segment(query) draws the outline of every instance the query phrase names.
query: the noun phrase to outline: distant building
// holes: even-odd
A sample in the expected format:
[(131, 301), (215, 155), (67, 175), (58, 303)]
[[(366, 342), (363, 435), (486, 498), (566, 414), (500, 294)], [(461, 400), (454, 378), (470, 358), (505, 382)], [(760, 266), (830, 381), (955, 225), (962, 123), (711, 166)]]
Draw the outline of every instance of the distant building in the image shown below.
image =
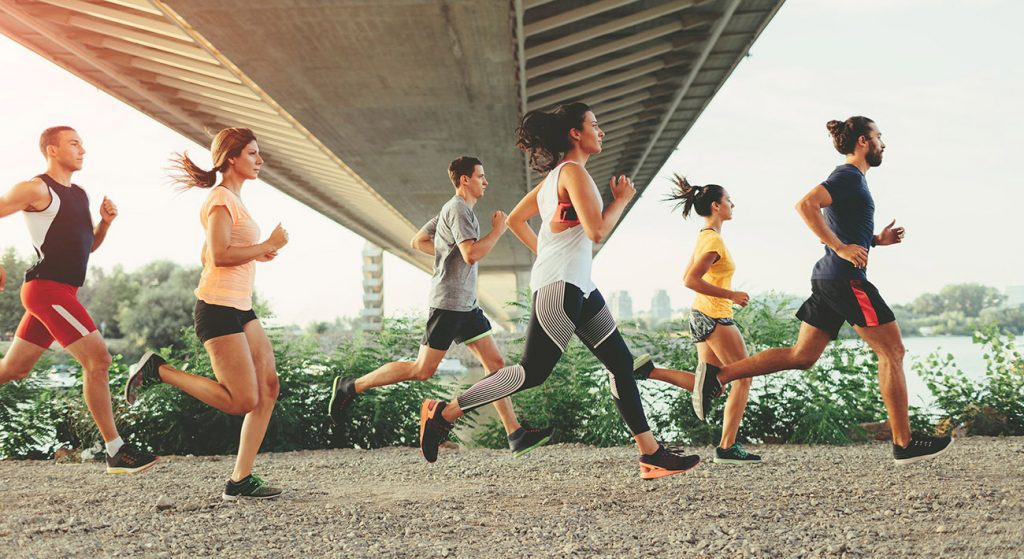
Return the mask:
[(662, 289), (657, 292), (652, 299), (651, 306), (650, 316), (652, 324), (656, 324), (670, 320), (672, 317), (672, 310), (670, 298), (666, 290)]
[(1009, 307), (1015, 307), (1024, 305), (1024, 285), (1019, 285), (1017, 286), (1010, 286), (1005, 289), (1006, 300), (1005, 305)]
[(363, 276), (363, 300), (364, 306), (360, 314), (360, 324), (363, 332), (377, 332), (381, 330), (383, 325), (383, 249), (367, 241), (362, 253), (363, 262), (362, 266)]
[(628, 292), (624, 291), (618, 291), (611, 294), (608, 302), (611, 314), (618, 321), (632, 320), (634, 317), (633, 312), (632, 299)]

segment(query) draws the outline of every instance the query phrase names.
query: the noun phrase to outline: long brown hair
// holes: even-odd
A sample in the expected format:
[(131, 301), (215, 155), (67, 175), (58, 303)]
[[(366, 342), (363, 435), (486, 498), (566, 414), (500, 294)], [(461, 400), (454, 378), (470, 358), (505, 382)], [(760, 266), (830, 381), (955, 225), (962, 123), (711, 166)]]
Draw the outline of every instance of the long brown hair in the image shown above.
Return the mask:
[(175, 183), (184, 189), (193, 188), (210, 188), (216, 185), (217, 179), (217, 173), (226, 171), (230, 158), (238, 157), (244, 148), (256, 139), (255, 135), (249, 128), (223, 128), (214, 137), (211, 143), (210, 152), (215, 166), (210, 170), (205, 170), (188, 157), (187, 153), (176, 153), (171, 162), (171, 176)]
[(582, 130), (585, 113), (591, 110), (589, 106), (581, 102), (573, 102), (557, 106), (551, 113), (538, 110), (528, 112), (515, 132), (517, 148), (528, 154), (530, 167), (540, 173), (545, 173), (557, 166), (558, 162), (573, 146), (568, 133), (573, 129)]

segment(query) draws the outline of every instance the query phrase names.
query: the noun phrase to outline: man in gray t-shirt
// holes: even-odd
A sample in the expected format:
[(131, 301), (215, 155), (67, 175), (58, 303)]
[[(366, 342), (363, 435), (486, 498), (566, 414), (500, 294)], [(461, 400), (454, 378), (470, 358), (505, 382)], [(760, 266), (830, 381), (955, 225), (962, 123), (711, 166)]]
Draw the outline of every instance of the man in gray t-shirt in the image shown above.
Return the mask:
[[(503, 367), (504, 361), (491, 334), (491, 325), (477, 304), (477, 265), (493, 248), (507, 228), (505, 212), (497, 211), (491, 215), (492, 230), (482, 238), (473, 208), (489, 186), (480, 159), (464, 156), (453, 161), (449, 167), (449, 176), (456, 191), (437, 216), (424, 225), (411, 241), (412, 246), (423, 253), (435, 256), (429, 301), (430, 311), (426, 329), (416, 362), (391, 362), (359, 378), (336, 377), (328, 411), (337, 425), (344, 410), (358, 394), (372, 388), (410, 380), (427, 380), (433, 376), (453, 341), (465, 344), (478, 359), (489, 374)], [(515, 456), (520, 456), (546, 443), (553, 429), (528, 429), (520, 425), (508, 398), (493, 402), (508, 434), (509, 445)]]
[(421, 230), (421, 234), (433, 239), (434, 253), (434, 265), (429, 302), (431, 308), (455, 311), (470, 311), (477, 307), (477, 262), (468, 263), (461, 248), (462, 243), (477, 241), (480, 237), (479, 223), (471, 206), (459, 195), (454, 195), (442, 208), (438, 216), (429, 221)]

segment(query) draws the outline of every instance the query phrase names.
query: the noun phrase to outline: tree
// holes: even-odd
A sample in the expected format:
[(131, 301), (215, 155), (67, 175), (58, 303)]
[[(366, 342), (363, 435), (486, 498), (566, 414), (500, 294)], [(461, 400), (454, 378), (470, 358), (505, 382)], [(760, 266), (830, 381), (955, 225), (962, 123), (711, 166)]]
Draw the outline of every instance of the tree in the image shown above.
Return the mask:
[(122, 305), (118, 313), (120, 327), (127, 338), (140, 348), (183, 347), (184, 343), (181, 334), (182, 328), (192, 325), (192, 314), (195, 302), (194, 290), (202, 270), (198, 267), (184, 268), (172, 262), (158, 261), (146, 265), (135, 274), (136, 280), (141, 287), (137, 297), (132, 303)]
[(940, 291), (939, 295), (943, 300), (944, 310), (962, 312), (964, 316), (972, 318), (978, 317), (983, 309), (990, 307), (997, 307), (1003, 303), (1006, 297), (996, 289), (992, 287), (972, 283), (947, 285)]
[(0, 335), (6, 338), (12, 337), (25, 311), (22, 305), (20, 297), (20, 289), (24, 280), (24, 273), (33, 264), (31, 260), (21, 258), (13, 247), (8, 247), (0, 258), (0, 264), (5, 269), (7, 278), (4, 290), (0, 292)]
[(86, 283), (79, 291), (79, 298), (90, 314), (104, 336), (108, 338), (120, 338), (124, 335), (120, 323), (119, 314), (123, 306), (133, 305), (140, 292), (141, 288), (138, 280), (131, 274), (125, 272), (121, 265), (116, 265), (109, 273), (103, 269), (91, 270)]

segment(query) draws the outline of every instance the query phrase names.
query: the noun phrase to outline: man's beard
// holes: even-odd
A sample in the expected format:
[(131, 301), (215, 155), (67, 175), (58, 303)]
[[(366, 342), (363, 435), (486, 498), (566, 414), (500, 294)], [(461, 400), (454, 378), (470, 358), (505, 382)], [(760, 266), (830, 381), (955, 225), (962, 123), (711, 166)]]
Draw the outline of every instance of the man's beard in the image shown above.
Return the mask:
[(875, 167), (880, 166), (882, 162), (882, 156), (883, 154), (881, 150), (877, 151), (878, 152), (873, 151), (867, 154), (865, 158), (870, 167)]

